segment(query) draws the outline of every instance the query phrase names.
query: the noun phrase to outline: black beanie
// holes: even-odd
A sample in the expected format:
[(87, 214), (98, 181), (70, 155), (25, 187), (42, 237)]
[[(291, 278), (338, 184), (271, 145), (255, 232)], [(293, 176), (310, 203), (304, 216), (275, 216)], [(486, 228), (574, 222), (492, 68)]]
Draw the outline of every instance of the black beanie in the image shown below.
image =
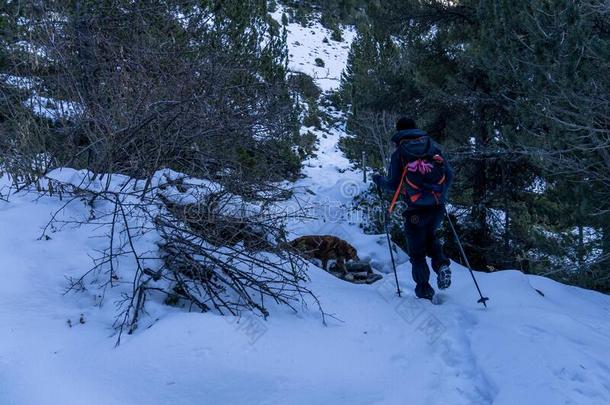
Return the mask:
[(397, 121), (396, 126), (396, 130), (398, 131), (416, 128), (416, 124), (414, 120), (410, 118), (404, 117), (402, 117)]

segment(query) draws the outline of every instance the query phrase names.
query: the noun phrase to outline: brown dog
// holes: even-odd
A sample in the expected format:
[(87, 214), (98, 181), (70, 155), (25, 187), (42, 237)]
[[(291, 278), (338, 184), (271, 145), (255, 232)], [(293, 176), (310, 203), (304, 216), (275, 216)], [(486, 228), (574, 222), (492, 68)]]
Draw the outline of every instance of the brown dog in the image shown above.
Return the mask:
[(328, 261), (332, 259), (336, 261), (337, 268), (341, 269), (344, 273), (348, 273), (344, 261), (355, 260), (359, 260), (356, 249), (345, 241), (334, 236), (326, 235), (310, 235), (300, 237), (288, 243), (302, 255), (307, 258), (321, 259), (324, 270), (328, 270)]

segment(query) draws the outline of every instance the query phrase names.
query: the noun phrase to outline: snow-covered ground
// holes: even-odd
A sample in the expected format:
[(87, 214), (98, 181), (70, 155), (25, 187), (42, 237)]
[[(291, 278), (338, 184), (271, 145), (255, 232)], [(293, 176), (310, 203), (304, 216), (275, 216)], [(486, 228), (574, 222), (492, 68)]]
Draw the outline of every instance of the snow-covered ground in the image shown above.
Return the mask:
[[(344, 41), (338, 42), (331, 39), (332, 32), (317, 23), (312, 23), (307, 28), (297, 23), (290, 23), (286, 26), (288, 35), (289, 70), (305, 73), (316, 79), (317, 85), (324, 91), (336, 89), (340, 86), (340, 78), (346, 63), (351, 43), (356, 35), (355, 29), (348, 27), (344, 28), (342, 36)], [(281, 23), (284, 8), (280, 6), (272, 16)], [(324, 62), (324, 66), (319, 66), (314, 62), (318, 58)]]
[[(303, 308), (297, 315), (285, 309), (274, 309), (267, 322), (248, 314), (240, 319), (154, 307), (146, 321), (150, 328), (142, 327), (115, 348), (112, 327), (115, 307), (107, 299), (101, 308), (94, 305), (99, 299), (91, 294), (64, 294), (67, 276), (78, 276), (91, 266), (90, 256), (100, 247), (103, 230), (90, 227), (56, 229), (49, 240), (38, 239), (51, 214), (63, 204), (59, 199), (24, 193), (0, 204), (0, 405), (139, 404), (507, 404), (610, 404), (610, 297), (515, 271), (477, 274), (482, 289), (491, 300), (487, 309), (482, 308), (467, 270), (453, 263), (453, 285), (444, 295), (444, 304), (437, 307), (414, 298), (406, 254), (398, 254), (402, 298), (396, 297), (384, 235), (364, 235), (349, 209), (353, 195), (365, 189), (360, 173), (352, 170), (336, 144), (345, 131), (342, 125), (316, 132), (320, 141), (317, 157), (308, 160), (295, 198), (312, 209), (315, 219), (290, 224), (291, 234), (333, 234), (349, 241), (375, 268), (387, 274), (383, 280), (371, 286), (346, 283), (311, 265), (311, 289), (318, 295), (326, 312), (332, 314), (324, 327), (315, 307)], [(86, 206), (74, 204), (65, 212), (66, 216), (87, 215)], [(308, 43), (318, 52), (327, 44)]]

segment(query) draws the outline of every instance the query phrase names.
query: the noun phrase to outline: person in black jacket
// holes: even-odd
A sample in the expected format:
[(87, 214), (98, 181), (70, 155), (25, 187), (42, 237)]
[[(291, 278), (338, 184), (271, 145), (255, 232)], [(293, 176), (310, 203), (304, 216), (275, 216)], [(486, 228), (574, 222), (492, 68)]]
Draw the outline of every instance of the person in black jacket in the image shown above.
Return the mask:
[[(401, 191), (407, 201), (407, 209), (402, 213), (405, 220), (405, 232), (408, 245), (408, 252), (412, 266), (412, 277), (416, 284), (415, 293), (418, 298), (432, 299), (435, 293), (429, 282), (430, 273), (426, 260), (426, 256), (430, 257), (433, 270), (437, 275), (437, 288), (442, 289), (449, 288), (451, 280), (450, 262), (444, 254), (442, 245), (436, 234), (444, 216), (447, 192), (453, 179), (453, 174), (448, 162), (444, 159), (440, 146), (433, 141), (425, 131), (417, 128), (414, 120), (404, 117), (396, 123), (396, 132), (391, 139), (397, 147), (391, 157), (388, 178), (378, 175), (373, 176), (373, 181), (383, 189), (394, 194), (398, 188), (404, 188), (407, 173), (412, 171), (414, 175), (422, 165), (424, 173), (429, 173), (435, 165), (426, 162), (434, 160), (440, 162), (441, 180), (431, 186), (429, 192), (427, 186), (418, 185), (416, 180), (406, 182), (406, 187), (411, 189), (408, 193)], [(412, 161), (420, 156), (421, 160)]]

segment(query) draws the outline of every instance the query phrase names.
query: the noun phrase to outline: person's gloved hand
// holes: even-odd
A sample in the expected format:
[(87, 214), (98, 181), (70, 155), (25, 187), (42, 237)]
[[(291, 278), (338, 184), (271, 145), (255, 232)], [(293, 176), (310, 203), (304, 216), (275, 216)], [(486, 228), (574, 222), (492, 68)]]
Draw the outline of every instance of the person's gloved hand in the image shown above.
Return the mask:
[(372, 181), (377, 185), (379, 185), (381, 180), (383, 177), (382, 175), (375, 173), (372, 177)]

